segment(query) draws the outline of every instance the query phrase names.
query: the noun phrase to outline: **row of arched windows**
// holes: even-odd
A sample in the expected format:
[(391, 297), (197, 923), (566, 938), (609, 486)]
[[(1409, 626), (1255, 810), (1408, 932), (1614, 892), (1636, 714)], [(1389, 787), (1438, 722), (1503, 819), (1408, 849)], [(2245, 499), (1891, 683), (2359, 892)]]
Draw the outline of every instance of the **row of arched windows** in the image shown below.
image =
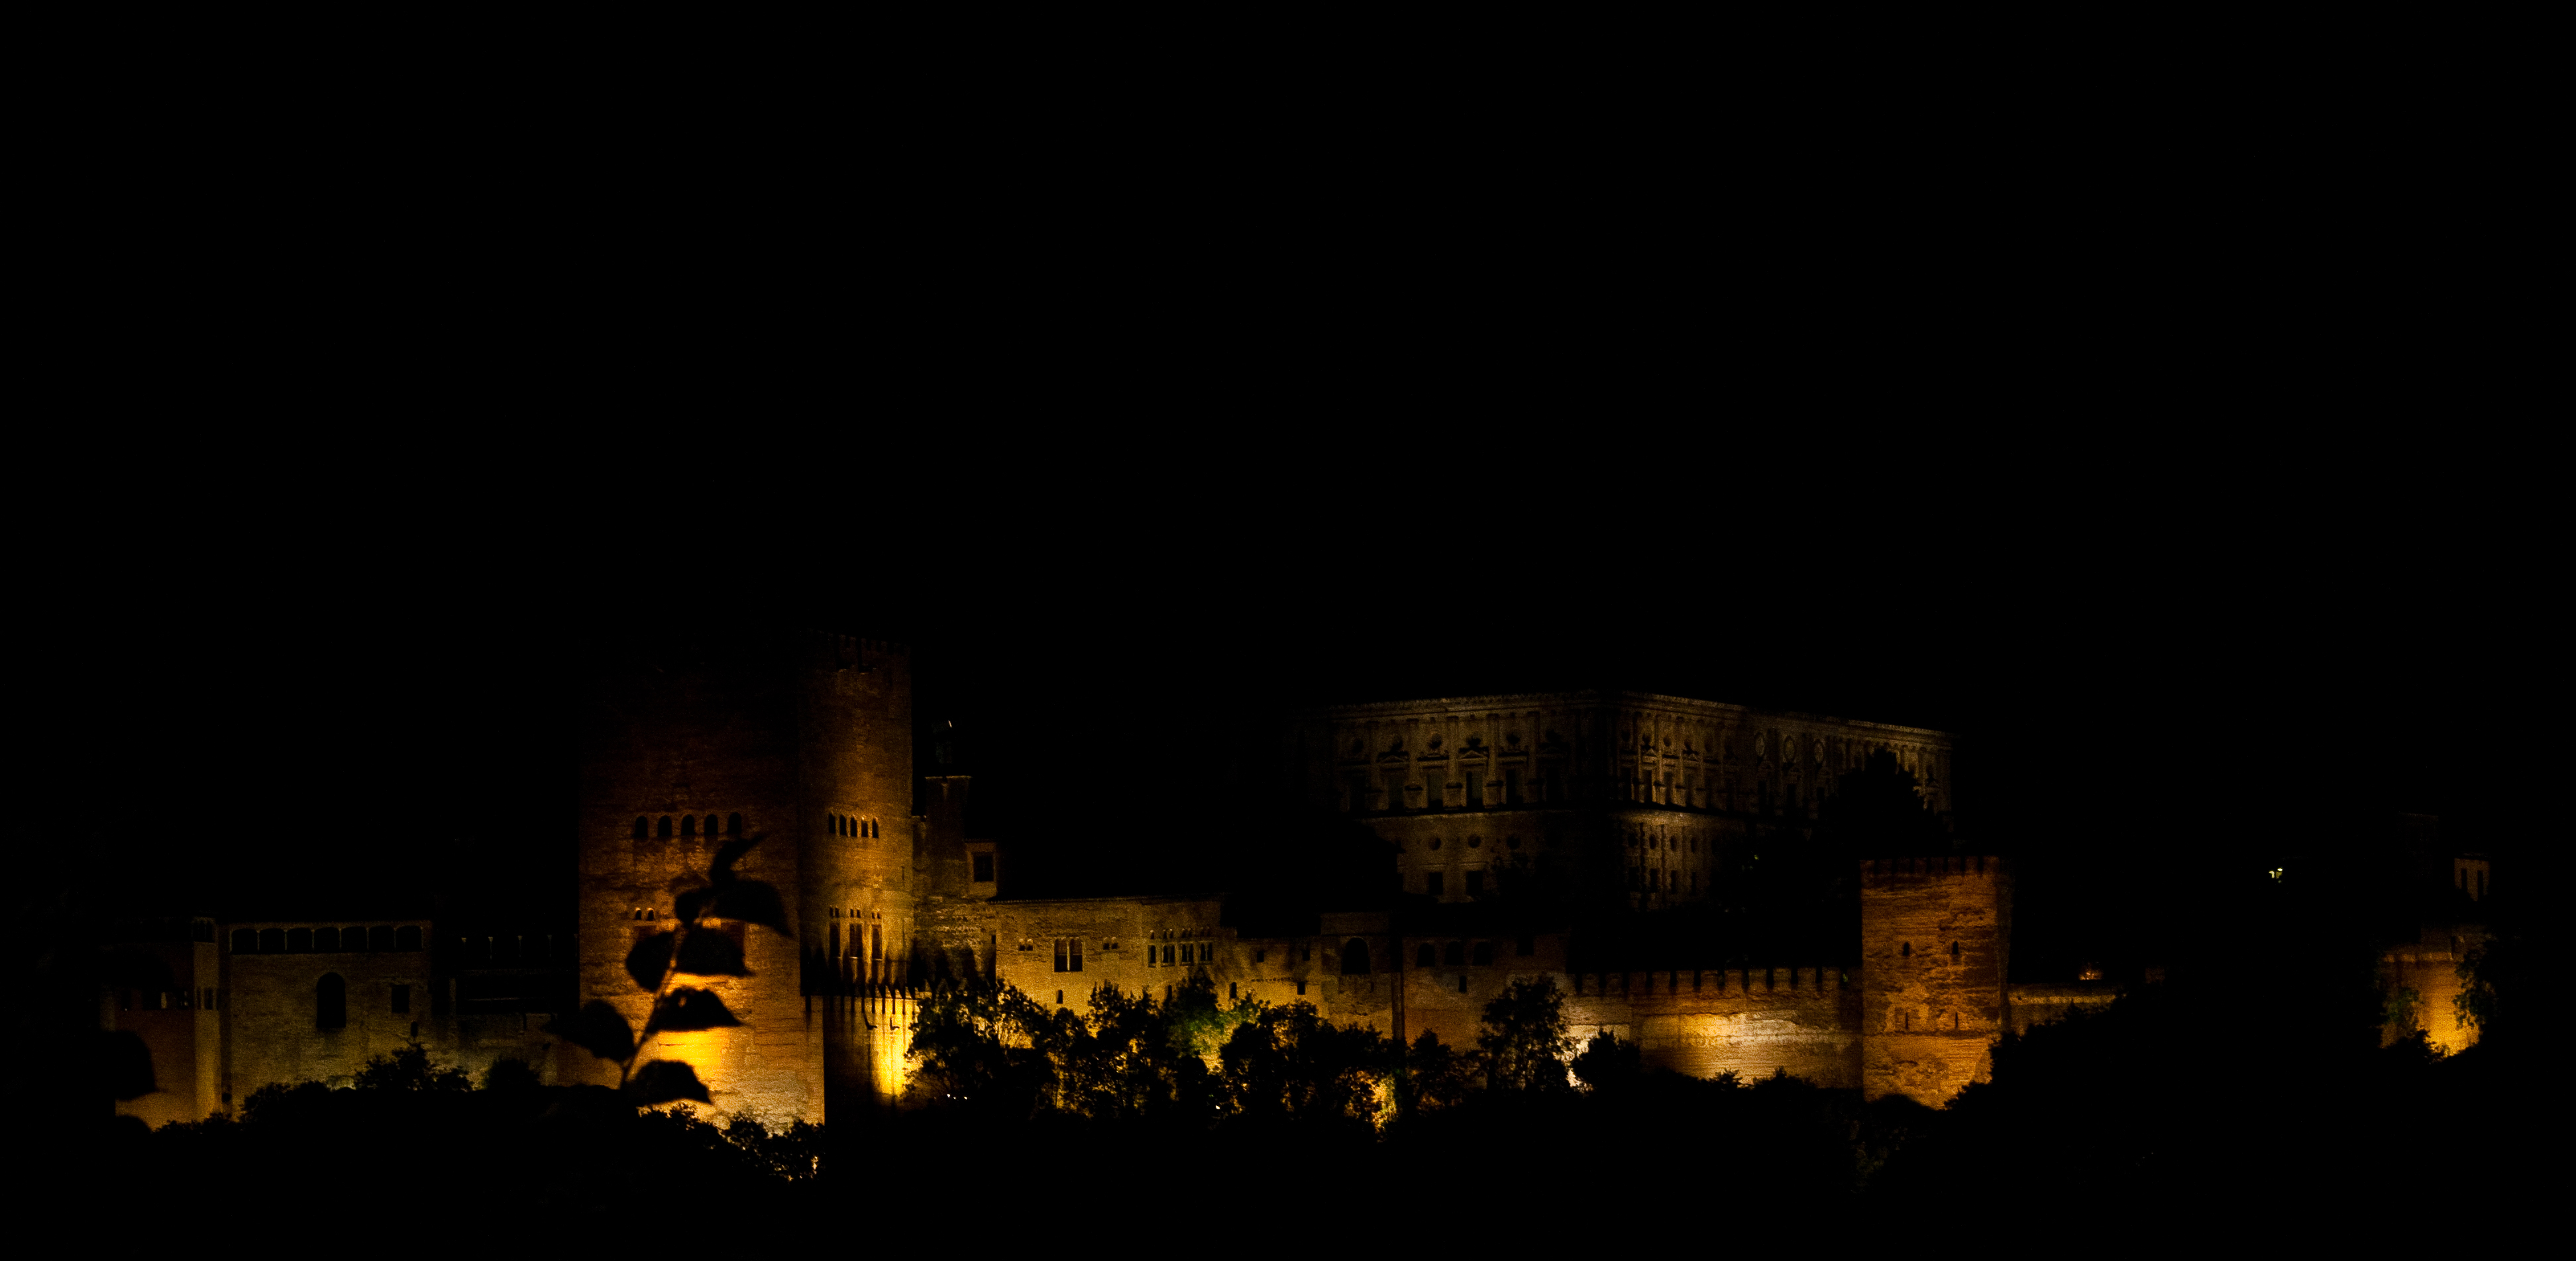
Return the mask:
[(334, 926), (256, 929), (239, 928), (230, 935), (233, 954), (325, 953), (418, 951), (423, 947), (422, 929), (416, 925), (380, 925), (371, 927), (353, 926), (344, 929)]
[(830, 818), (834, 835), (858, 838), (875, 838), (880, 836), (879, 821), (871, 818), (861, 818), (831, 814)]
[[(743, 830), (743, 815), (736, 812), (721, 817), (711, 813), (705, 816), (685, 815), (677, 817), (676, 836), (683, 838), (694, 838), (699, 836), (714, 837), (718, 836), (720, 824), (722, 836), (739, 837)], [(632, 826), (632, 839), (639, 841), (650, 839), (672, 839), (676, 833), (673, 816), (663, 816), (656, 820), (637, 815)]]

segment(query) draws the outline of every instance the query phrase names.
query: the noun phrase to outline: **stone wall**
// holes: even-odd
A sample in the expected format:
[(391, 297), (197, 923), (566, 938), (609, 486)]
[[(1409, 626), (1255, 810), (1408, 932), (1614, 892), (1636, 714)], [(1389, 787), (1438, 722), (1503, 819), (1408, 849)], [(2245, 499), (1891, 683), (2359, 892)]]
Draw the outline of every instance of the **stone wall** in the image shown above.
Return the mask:
[(2033, 1028), (2056, 1022), (2075, 1012), (2103, 1009), (2119, 998), (2120, 987), (2113, 982), (2090, 982), (2013, 984), (2007, 987), (2007, 1021), (2009, 1031), (2015, 1035), (2026, 1034)]
[(1729, 1072), (1748, 1080), (1783, 1072), (1832, 1088), (1859, 1086), (1859, 991), (1843, 970), (1831, 967), (1766, 967), (1708, 971), (1687, 970), (1575, 975), (1569, 978), (1576, 994), (1566, 1007), (1574, 1035), (1581, 1040), (1605, 1030), (1638, 1043), (1646, 1065), (1708, 1078)]
[(2477, 1043), (2478, 1030), (2460, 1021), (2454, 1003), (2465, 987), (2456, 969), (2467, 952), (2483, 940), (2484, 930), (2478, 926), (2424, 925), (2416, 942), (2389, 949), (2382, 954), (2380, 976), (2383, 998), (2393, 997), (2401, 988), (2414, 990), (2416, 1003), (2409, 1022), (2390, 1020), (2382, 1024), (2381, 1043), (2387, 1045), (2419, 1028), (2427, 1031), (2429, 1042), (2453, 1054)]
[[(744, 1027), (658, 1036), (647, 1055), (686, 1060), (709, 1087), (717, 1111), (825, 1121), (829, 1079), (866, 1094), (873, 1086), (865, 1019), (836, 1017), (835, 999), (903, 978), (914, 933), (914, 865), (920, 837), (913, 806), (910, 661), (903, 647), (879, 641), (799, 633), (699, 643), (676, 641), (640, 645), (593, 680), (584, 725), (580, 817), (580, 993), (612, 1004), (640, 1029), (650, 1003), (622, 966), (638, 935), (661, 930), (674, 911), (674, 879), (705, 872), (719, 848), (736, 838), (762, 838), (736, 870), (779, 886), (792, 935), (743, 926), (748, 977), (689, 979), (721, 997)], [(614, 1069), (566, 1047), (561, 1067), (568, 1080), (611, 1080)], [(826, 1045), (836, 1036), (858, 1041), (835, 1052)]]
[[(117, 1102), (115, 1111), (155, 1126), (174, 1121), (196, 1121), (223, 1110), (221, 979), (218, 949), (213, 942), (180, 939), (129, 943), (117, 948), (150, 959), (150, 973), (113, 978), (110, 990), (102, 996), (101, 1028), (136, 1033), (151, 1055), (155, 1092), (134, 1100)], [(214, 931), (210, 921), (197, 920), (209, 936)]]
[(1869, 1099), (1900, 1093), (1937, 1106), (1991, 1073), (1991, 1045), (2007, 1028), (2005, 982), (2009, 968), (2010, 878), (2001, 859), (1989, 855), (1866, 861), (1862, 871), (1861, 1087)]
[[(459, 1049), (453, 1029), (435, 1023), (432, 955), (427, 949), (276, 953), (243, 952), (234, 948), (234, 933), (311, 931), (311, 921), (283, 922), (249, 921), (223, 925), (221, 953), (226, 1092), (237, 1107), (262, 1085), (311, 1081), (347, 1086), (372, 1056), (393, 1054), (415, 1038), (430, 1046), (437, 1061), (451, 1062)], [(340, 978), (345, 1027), (325, 1030), (318, 1022), (318, 994), (325, 977)], [(433, 925), (424, 919), (398, 922), (420, 935), (406, 940), (430, 940)], [(396, 1012), (397, 986), (406, 1010)]]

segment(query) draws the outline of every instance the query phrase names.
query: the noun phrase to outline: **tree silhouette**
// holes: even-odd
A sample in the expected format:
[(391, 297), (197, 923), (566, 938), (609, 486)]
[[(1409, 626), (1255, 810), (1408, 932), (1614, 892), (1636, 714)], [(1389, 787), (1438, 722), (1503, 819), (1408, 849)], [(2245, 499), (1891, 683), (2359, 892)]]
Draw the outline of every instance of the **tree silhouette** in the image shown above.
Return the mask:
[(1901, 767), (1892, 751), (1881, 749), (1869, 755), (1863, 765), (1840, 776), (1818, 814), (1818, 833), (1824, 858), (1840, 867), (1859, 859), (1946, 853), (1953, 847), (1949, 831), (1925, 797), (1915, 776)]
[(1565, 1056), (1573, 1046), (1563, 1013), (1564, 996), (1550, 976), (1531, 980), (1516, 980), (1486, 1006), (1477, 1045), (1483, 1053), (1489, 1081), (1493, 1088), (1518, 1091), (1541, 1091), (1565, 1087)]

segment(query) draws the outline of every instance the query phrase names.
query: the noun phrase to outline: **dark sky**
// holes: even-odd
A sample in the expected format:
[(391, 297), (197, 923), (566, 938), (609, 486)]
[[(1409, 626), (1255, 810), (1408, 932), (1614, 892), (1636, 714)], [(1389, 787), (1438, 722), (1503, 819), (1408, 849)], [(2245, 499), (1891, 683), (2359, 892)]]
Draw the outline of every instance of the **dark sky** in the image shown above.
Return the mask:
[(1680, 458), (1666, 480), (1566, 469), (1563, 484), (1514, 474), (1476, 487), (1383, 486), (1388, 468), (1271, 468), (1241, 450), (1225, 467), (1027, 468), (992, 478), (937, 464), (908, 489), (794, 503), (773, 513), (713, 499), (608, 513), (515, 507), (508, 496), (260, 505), (194, 520), (158, 517), (91, 529), (44, 572), (66, 615), (42, 630), (29, 691), (50, 715), (39, 782), (71, 796), (63, 841), (104, 888), (250, 911), (317, 899), (399, 902), (432, 885), (541, 906), (557, 896), (571, 818), (570, 709), (584, 646), (638, 619), (772, 618), (909, 639), (917, 650), (921, 720), (956, 722), (978, 784), (979, 830), (1064, 854), (1223, 844), (1236, 790), (1283, 705), (1604, 684), (1940, 728), (1961, 734), (1960, 823), (1987, 848), (2188, 862), (2328, 845), (2359, 811), (2438, 811), (2465, 840), (2503, 846), (2524, 830), (2556, 755), (2513, 734), (2552, 682), (2539, 672), (2536, 569), (2513, 505), (2428, 502), (2393, 468), (2324, 486), (2311, 473), (2163, 479), (2110, 446), (2058, 461), (2050, 493), (2026, 490), (2041, 465), (2002, 462), (1970, 482), (1883, 464), (1865, 479), (1825, 469), (1769, 484)]

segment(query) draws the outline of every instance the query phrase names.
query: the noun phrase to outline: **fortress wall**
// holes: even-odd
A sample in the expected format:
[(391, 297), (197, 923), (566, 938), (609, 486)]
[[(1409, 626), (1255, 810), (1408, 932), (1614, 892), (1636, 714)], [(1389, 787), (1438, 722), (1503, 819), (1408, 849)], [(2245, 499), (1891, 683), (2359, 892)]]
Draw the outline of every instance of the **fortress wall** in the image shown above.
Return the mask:
[(2400, 987), (2415, 990), (2417, 1002), (2410, 1027), (2388, 1021), (2381, 1030), (2381, 1045), (2388, 1045), (2419, 1027), (2427, 1032), (2429, 1042), (2452, 1052), (2463, 1051), (2478, 1041), (2478, 1030), (2459, 1021), (2454, 1003), (2465, 987), (2457, 971), (2460, 960), (2483, 936), (2476, 928), (2450, 929), (2434, 925), (2423, 930), (2416, 943), (2384, 951), (2380, 965), (2383, 997), (2392, 997)]
[(2004, 979), (2007, 973), (2010, 877), (2001, 859), (1988, 855), (1867, 861), (1862, 872), (1862, 1090), (1871, 1099), (1899, 1093), (1936, 1106), (1991, 1074), (1990, 1046), (2007, 1028)]
[(2017, 1035), (2027, 1033), (2033, 1028), (2061, 1020), (2075, 1011), (2105, 1008), (2119, 997), (2119, 986), (2108, 982), (2014, 984), (2008, 987), (2006, 1008), (2009, 1031)]
[(1644, 1064), (1706, 1078), (1730, 1072), (1748, 1080), (1781, 1071), (1832, 1088), (1859, 1086), (1858, 990), (1838, 968), (1783, 968), (1688, 970), (1579, 975), (1570, 980), (1583, 988), (1566, 1006), (1572, 1033), (1584, 1041), (1604, 1029), (1639, 1045)]
[[(1196, 971), (1215, 981), (1221, 1000), (1231, 983), (1239, 988), (1254, 977), (1232, 929), (1221, 926), (1221, 899), (1139, 897), (986, 901), (940, 901), (924, 909), (925, 939), (951, 959), (973, 958), (987, 966), (989, 976), (1015, 986), (1041, 1002), (1054, 1004), (1061, 990), (1062, 1004), (1080, 1011), (1092, 990), (1107, 984), (1127, 993), (1160, 995)], [(1057, 971), (1056, 942), (1067, 942), (1065, 964), (1071, 969), (1074, 942), (1080, 945), (1081, 971)], [(1191, 962), (1180, 962), (1185, 946)], [(1167, 948), (1173, 962), (1161, 962)]]
[[(454, 1055), (454, 1036), (432, 1022), (432, 955), (427, 951), (266, 954), (237, 954), (229, 948), (233, 928), (287, 927), (283, 924), (225, 924), (221, 932), (226, 1041), (226, 1089), (237, 1108), (262, 1085), (313, 1080), (345, 1087), (375, 1055), (389, 1055), (417, 1036), (443, 1061)], [(343, 980), (346, 1027), (327, 1031), (317, 1025), (317, 986), (327, 973)], [(409, 1013), (392, 1011), (393, 986), (409, 985)]]

